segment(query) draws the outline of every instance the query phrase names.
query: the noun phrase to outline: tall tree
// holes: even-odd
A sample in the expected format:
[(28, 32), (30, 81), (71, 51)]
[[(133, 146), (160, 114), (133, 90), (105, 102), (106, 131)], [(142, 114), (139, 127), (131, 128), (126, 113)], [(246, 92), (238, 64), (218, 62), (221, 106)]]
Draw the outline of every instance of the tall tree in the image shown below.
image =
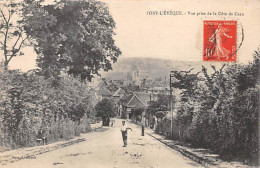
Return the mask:
[(26, 41), (28, 37), (24, 34), (24, 31), (22, 23), (20, 3), (16, 3), (8, 1), (3, 1), (0, 5), (0, 50), (3, 51), (4, 61), (4, 69), (7, 70), (10, 62), (13, 58), (19, 55), (23, 55), (23, 52), (20, 51), (22, 47), (23, 46), (24, 46)]
[(103, 126), (108, 126), (109, 124), (109, 118), (111, 117), (115, 117), (116, 115), (116, 113), (115, 104), (113, 100), (106, 98), (103, 99), (99, 102), (96, 104), (95, 109), (97, 115), (95, 116), (100, 117), (101, 117), (103, 121)]
[(47, 77), (58, 75), (63, 68), (70, 74), (76, 76), (80, 76), (82, 80), (88, 79), (89, 81), (95, 75), (100, 75), (98, 71), (102, 70), (107, 71), (112, 69), (111, 63), (116, 61), (121, 52), (115, 44), (113, 37), (115, 34), (114, 30), (115, 26), (115, 22), (109, 12), (109, 10), (105, 3), (93, 0), (86, 1), (84, 0), (71, 1), (67, 0), (61, 0), (45, 6), (38, 2), (32, 1), (25, 6), (24, 14), (26, 23), (26, 33), (36, 40), (35, 45), (35, 49), (38, 55), (37, 61), (39, 66)]

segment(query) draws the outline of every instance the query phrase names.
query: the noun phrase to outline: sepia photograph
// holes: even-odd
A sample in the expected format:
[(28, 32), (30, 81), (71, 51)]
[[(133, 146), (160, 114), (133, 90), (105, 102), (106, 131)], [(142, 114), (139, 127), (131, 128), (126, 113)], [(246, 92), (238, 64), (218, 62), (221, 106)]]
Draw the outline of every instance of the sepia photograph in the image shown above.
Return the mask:
[(260, 128), (259, 124), (260, 94), (260, 1), (256, 0), (87, 0), (0, 0), (0, 168), (212, 168), (259, 168)]

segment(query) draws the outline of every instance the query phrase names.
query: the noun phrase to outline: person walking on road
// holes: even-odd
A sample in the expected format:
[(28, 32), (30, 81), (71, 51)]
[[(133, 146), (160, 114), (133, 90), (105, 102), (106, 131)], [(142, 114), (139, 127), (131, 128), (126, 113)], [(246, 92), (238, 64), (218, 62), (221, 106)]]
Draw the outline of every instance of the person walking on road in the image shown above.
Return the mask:
[(124, 147), (128, 146), (127, 145), (127, 131), (130, 130), (132, 131), (133, 130), (125, 125), (125, 121), (122, 121), (122, 124), (121, 131), (124, 144), (123, 148)]

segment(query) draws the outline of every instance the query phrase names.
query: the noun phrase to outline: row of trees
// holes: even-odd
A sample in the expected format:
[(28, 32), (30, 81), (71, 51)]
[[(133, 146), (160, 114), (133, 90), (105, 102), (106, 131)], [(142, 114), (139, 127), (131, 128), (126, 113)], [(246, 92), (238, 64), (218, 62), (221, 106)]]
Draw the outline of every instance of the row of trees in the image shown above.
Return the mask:
[[(174, 125), (173, 132), (173, 138), (187, 142), (197, 147), (203, 147), (212, 149), (220, 154), (224, 159), (238, 159), (253, 164), (257, 164), (259, 157), (259, 127), (258, 123), (259, 119), (259, 85), (260, 81), (259, 72), (259, 66), (260, 52), (259, 50), (254, 53), (254, 61), (246, 65), (234, 64), (226, 66), (225, 64), (218, 69), (211, 65), (213, 72), (209, 73), (207, 68), (203, 67), (201, 72), (192, 74), (192, 70), (188, 71), (174, 71), (175, 81), (172, 86), (182, 91), (175, 107), (177, 114), (173, 121)], [(169, 126), (170, 120), (166, 118), (164, 124)]]
[(90, 126), (89, 117), (95, 114), (92, 105), (93, 100), (92, 97), (86, 89), (84, 84), (74, 78), (67, 76), (60, 79), (58, 86), (54, 87), (51, 80), (47, 80), (42, 76), (37, 75), (35, 72), (23, 73), (16, 71), (10, 71), (0, 74), (0, 91), (1, 95), (0, 102), (0, 147), (9, 147), (14, 148), (35, 145), (37, 134), (40, 128), (44, 131), (46, 136), (50, 142), (63, 138), (69, 138), (91, 130)]

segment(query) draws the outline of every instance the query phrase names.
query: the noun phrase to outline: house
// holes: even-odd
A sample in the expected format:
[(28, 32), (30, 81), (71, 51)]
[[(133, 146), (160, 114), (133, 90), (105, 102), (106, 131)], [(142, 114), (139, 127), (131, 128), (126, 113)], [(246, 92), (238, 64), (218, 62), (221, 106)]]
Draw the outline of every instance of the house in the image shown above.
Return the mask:
[(124, 96), (126, 92), (121, 88), (118, 88), (115, 92), (112, 97), (115, 102), (117, 110), (119, 116), (121, 116), (122, 112), (122, 107), (120, 107), (120, 99)]
[(151, 94), (150, 94), (143, 92), (135, 92), (134, 94), (139, 98), (144, 105), (146, 107), (147, 107), (149, 102), (152, 100), (154, 100), (154, 96)]
[(113, 95), (114, 100), (117, 100), (121, 98), (125, 93), (125, 92), (122, 88), (118, 88)]
[(102, 78), (99, 82), (97, 86), (95, 88), (96, 90), (105, 89), (106, 89), (108, 85), (105, 79), (106, 78)]
[(142, 107), (146, 108), (151, 100), (151, 95), (147, 93), (141, 92), (135, 92), (129, 95), (126, 95), (122, 96), (119, 102), (119, 106), (122, 110), (122, 118), (130, 119), (131, 117), (131, 110), (134, 108), (138, 107)]
[(167, 95), (168, 94), (169, 96), (170, 92), (170, 88), (168, 87), (160, 86), (162, 87), (157, 86), (157, 87), (150, 88), (146, 90), (147, 93), (154, 94), (163, 94)]
[(111, 84), (114, 84), (118, 86), (119, 87), (123, 86), (124, 80), (120, 80), (119, 78), (118, 80), (114, 79), (116, 80), (111, 80), (107, 81)]
[(131, 119), (131, 111), (133, 108), (145, 106), (145, 104), (138, 98), (136, 94), (132, 94), (130, 95), (126, 98), (122, 99), (122, 104), (121, 102), (122, 108), (122, 118)]
[(129, 95), (126, 91), (123, 96), (119, 99), (117, 103), (118, 105), (119, 110), (118, 108), (119, 113), (118, 113), (120, 117), (121, 115), (121, 118), (125, 118), (123, 112), (123, 104), (125, 104), (127, 99)]
[(107, 89), (105, 88), (104, 88), (97, 90), (95, 93), (96, 97), (98, 100), (99, 101), (100, 101), (105, 98), (111, 98), (112, 97), (112, 93)]

